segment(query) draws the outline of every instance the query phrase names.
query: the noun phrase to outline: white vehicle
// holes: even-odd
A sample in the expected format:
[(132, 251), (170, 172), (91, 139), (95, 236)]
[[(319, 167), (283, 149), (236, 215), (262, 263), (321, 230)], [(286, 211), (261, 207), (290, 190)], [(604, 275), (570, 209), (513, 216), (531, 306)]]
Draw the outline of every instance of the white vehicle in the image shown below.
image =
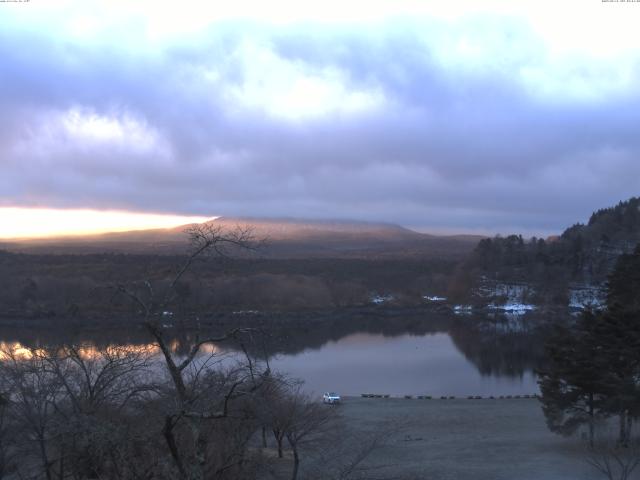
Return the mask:
[(323, 402), (327, 404), (335, 404), (340, 403), (341, 399), (340, 395), (336, 393), (332, 392), (325, 392), (323, 396)]

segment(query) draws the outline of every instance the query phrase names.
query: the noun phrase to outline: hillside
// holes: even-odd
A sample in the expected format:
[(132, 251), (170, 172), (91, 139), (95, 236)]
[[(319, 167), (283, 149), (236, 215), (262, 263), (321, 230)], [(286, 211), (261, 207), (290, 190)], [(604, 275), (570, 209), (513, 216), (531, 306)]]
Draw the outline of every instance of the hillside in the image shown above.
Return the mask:
[[(335, 221), (316, 221), (293, 219), (262, 219), (221, 217), (209, 222), (224, 229), (251, 228), (255, 237), (267, 241), (259, 255), (268, 258), (354, 258), (412, 256), (426, 257), (461, 256), (468, 254), (481, 237), (475, 236), (437, 236), (419, 233), (394, 224)], [(0, 243), (0, 248), (13, 252), (46, 254), (109, 253), (179, 254), (187, 249), (187, 237), (184, 232), (188, 225), (174, 228), (111, 233), (96, 235), (42, 239), (29, 239)]]
[(612, 207), (601, 209), (593, 213), (586, 224), (578, 223), (566, 229), (560, 236), (545, 240), (534, 238), (526, 240), (516, 235), (483, 239), (479, 243), (456, 277), (453, 287), (458, 293), (491, 289), (500, 284), (529, 286), (530, 300), (555, 303), (568, 301), (576, 289), (599, 289), (603, 286), (617, 259), (622, 253), (630, 253), (640, 241), (640, 198), (632, 198)]
[[(395, 304), (422, 304), (424, 295), (443, 292), (456, 265), (472, 251), (479, 237), (441, 237), (423, 234), (395, 225), (375, 223), (273, 219), (218, 218), (210, 222), (224, 230), (251, 227), (256, 238), (267, 239), (266, 246), (251, 254), (236, 255), (232, 258), (201, 258), (181, 281), (180, 308), (186, 311), (293, 311), (367, 305), (375, 298), (384, 298)], [(0, 245), (0, 317), (12, 318), (16, 316), (99, 319), (120, 309), (122, 314), (128, 311), (129, 305), (113, 305), (113, 282), (134, 282), (150, 278), (162, 285), (171, 279), (189, 247), (186, 225), (177, 228), (136, 231), (77, 237), (42, 239), (26, 239)]]

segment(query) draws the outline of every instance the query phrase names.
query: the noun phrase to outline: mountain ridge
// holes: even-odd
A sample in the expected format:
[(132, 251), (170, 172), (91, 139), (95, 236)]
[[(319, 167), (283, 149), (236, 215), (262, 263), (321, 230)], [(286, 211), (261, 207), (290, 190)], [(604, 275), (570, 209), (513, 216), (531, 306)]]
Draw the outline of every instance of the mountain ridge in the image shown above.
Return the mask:
[[(251, 229), (254, 236), (259, 239), (267, 239), (268, 244), (263, 253), (269, 256), (280, 258), (290, 256), (295, 258), (308, 257), (360, 257), (374, 255), (428, 256), (433, 255), (460, 255), (470, 252), (481, 236), (451, 235), (441, 236), (417, 232), (408, 228), (392, 223), (326, 219), (317, 220), (293, 218), (219, 217), (205, 222), (229, 231), (237, 227)], [(10, 251), (25, 253), (138, 253), (176, 254), (185, 251), (188, 245), (185, 231), (196, 224), (186, 224), (176, 227), (101, 233), (97, 234), (47, 238), (17, 239), (0, 243), (0, 247)]]

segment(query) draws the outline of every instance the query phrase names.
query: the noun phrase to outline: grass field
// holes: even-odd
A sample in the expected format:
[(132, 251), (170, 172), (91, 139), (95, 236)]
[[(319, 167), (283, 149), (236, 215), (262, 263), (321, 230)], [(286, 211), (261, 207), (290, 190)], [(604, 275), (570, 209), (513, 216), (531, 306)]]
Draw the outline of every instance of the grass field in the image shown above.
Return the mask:
[[(370, 399), (347, 397), (338, 408), (348, 428), (364, 441), (377, 430), (400, 427), (389, 436), (388, 442), (368, 458), (367, 465), (379, 467), (358, 478), (377, 479), (444, 480), (596, 480), (603, 477), (588, 464), (584, 445), (579, 439), (558, 437), (547, 429), (539, 403), (537, 399), (471, 400), (464, 399), (446, 400), (427, 400), (392, 398), (386, 399)], [(269, 478), (287, 478), (290, 461), (285, 457), (279, 469), (280, 474)]]

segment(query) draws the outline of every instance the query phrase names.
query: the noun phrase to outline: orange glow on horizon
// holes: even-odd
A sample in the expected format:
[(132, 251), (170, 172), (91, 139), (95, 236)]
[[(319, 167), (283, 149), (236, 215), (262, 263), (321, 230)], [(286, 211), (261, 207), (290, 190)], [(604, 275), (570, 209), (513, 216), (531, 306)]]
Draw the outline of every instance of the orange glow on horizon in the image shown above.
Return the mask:
[[(98, 360), (105, 356), (113, 358), (132, 355), (151, 360), (159, 358), (162, 354), (158, 344), (154, 343), (140, 344), (115, 344), (99, 347), (90, 342), (85, 342), (75, 346), (79, 357), (85, 360)], [(57, 352), (63, 357), (65, 356), (64, 346), (49, 351), (45, 348), (32, 348), (17, 341), (9, 342), (0, 340), (0, 361), (4, 361), (12, 358), (16, 360), (28, 360), (40, 355), (45, 356)], [(201, 346), (197, 357), (220, 356), (227, 352), (215, 344), (207, 343)], [(177, 340), (172, 340), (169, 347), (175, 355), (183, 345)], [(176, 358), (184, 358), (180, 354)], [(185, 346), (190, 349), (190, 345)]]
[(19, 207), (0, 207), (0, 239), (35, 238), (43, 238), (61, 236), (69, 236), (161, 228), (169, 228), (191, 223), (201, 223), (217, 217), (188, 216), (159, 214), (155, 214), (110, 210), (70, 209), (27, 208)]

